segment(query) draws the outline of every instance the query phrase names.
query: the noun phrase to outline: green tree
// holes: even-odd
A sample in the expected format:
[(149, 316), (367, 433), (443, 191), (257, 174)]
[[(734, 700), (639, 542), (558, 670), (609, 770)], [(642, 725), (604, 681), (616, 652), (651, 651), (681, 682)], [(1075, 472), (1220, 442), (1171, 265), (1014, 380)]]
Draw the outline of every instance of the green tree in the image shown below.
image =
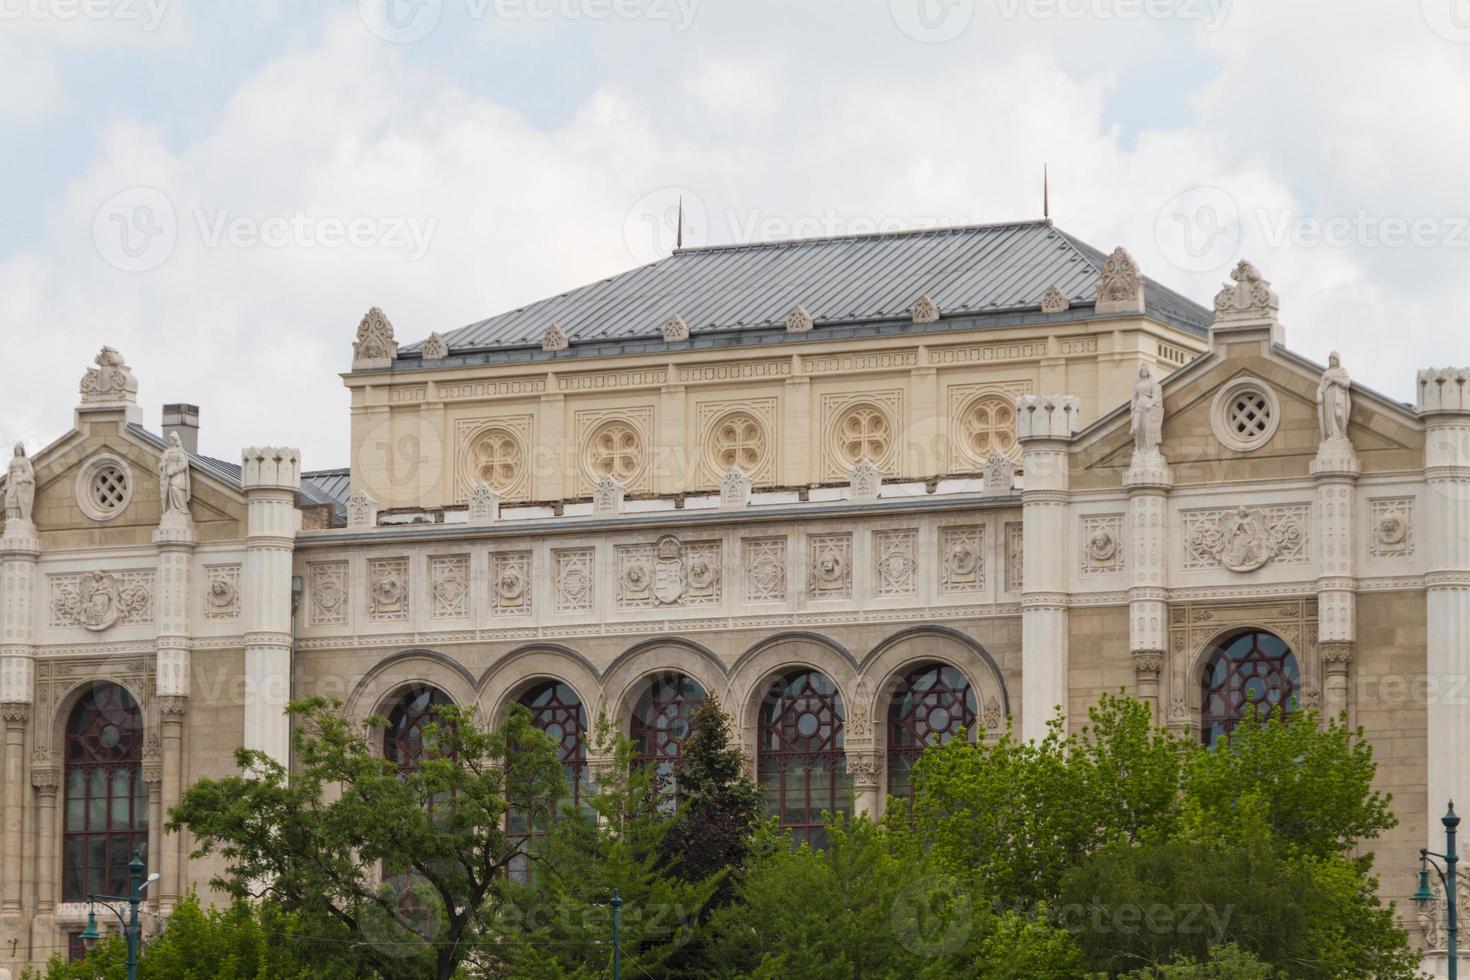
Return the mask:
[(664, 841), (675, 821), (663, 795), (655, 789), (651, 769), (633, 765), (631, 742), (614, 731), (605, 717), (597, 720), (593, 741), (593, 757), (603, 761), (596, 768), (592, 793), (584, 810), (566, 809), (530, 847), (531, 880), (504, 884), (507, 903), (501, 906), (498, 924), (499, 953), (512, 976), (534, 978), (607, 976), (611, 961), (611, 898), (615, 888), (623, 902), (621, 942), (628, 976), (669, 976), (666, 964), (696, 933), (700, 914), (726, 872), (718, 867), (702, 879), (688, 880), (669, 871)]
[(1170, 963), (1158, 967), (1138, 970), (1121, 976), (1119, 980), (1271, 980), (1279, 975), (1267, 964), (1232, 943), (1211, 948), (1205, 961), (1192, 961), (1180, 956)]
[[(290, 774), (264, 753), (241, 749), (236, 758), (245, 776), (203, 780), (188, 789), (171, 813), (169, 830), (187, 829), (198, 843), (197, 857), (219, 852), (226, 869), (213, 883), (234, 897), (267, 897), (311, 935), (348, 937), (360, 964), (386, 980), (428, 977), (446, 980), (489, 938), (493, 899), (523, 844), (505, 830), (510, 807), (545, 821), (565, 788), (553, 743), (532, 726), (525, 709), (514, 709), (499, 730), (483, 728), (472, 709), (444, 705), (426, 730), (427, 753), (419, 768), (402, 772), (379, 751), (386, 719), (372, 718), (366, 728), (343, 715), (339, 702), (318, 698), (291, 705), (297, 771)], [(384, 867), (407, 875), (416, 883), (413, 900), (381, 880)]]

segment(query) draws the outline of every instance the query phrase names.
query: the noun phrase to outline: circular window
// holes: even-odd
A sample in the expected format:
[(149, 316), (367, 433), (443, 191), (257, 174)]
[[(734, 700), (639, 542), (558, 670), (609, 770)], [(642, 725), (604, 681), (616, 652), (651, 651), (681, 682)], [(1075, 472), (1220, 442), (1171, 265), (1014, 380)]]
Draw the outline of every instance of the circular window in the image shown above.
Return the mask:
[(738, 467), (745, 476), (753, 476), (760, 470), (768, 455), (768, 443), (764, 427), (753, 415), (742, 411), (727, 413), (714, 424), (709, 441), (709, 450), (711, 462), (716, 472), (722, 476), (733, 467)]
[(113, 456), (99, 456), (88, 462), (77, 476), (76, 494), (78, 505), (87, 516), (98, 521), (105, 521), (116, 517), (124, 511), (130, 502), (132, 487), (131, 471), (125, 462)]
[(975, 462), (985, 463), (993, 451), (1011, 456), (1016, 446), (1016, 419), (1014, 404), (1002, 396), (986, 395), (973, 400), (966, 408), (961, 417), (961, 430), (964, 447)]
[(642, 469), (643, 459), (642, 441), (638, 432), (630, 423), (617, 420), (604, 423), (595, 429), (588, 441), (585, 454), (587, 467), (594, 481), (609, 475), (626, 488), (634, 481)]
[(891, 422), (885, 412), (874, 405), (860, 404), (850, 408), (839, 417), (833, 433), (834, 449), (839, 460), (850, 466), (855, 466), (865, 458), (881, 467), (888, 457), (894, 440)]
[(1215, 434), (1223, 445), (1237, 451), (1250, 451), (1265, 445), (1275, 433), (1280, 419), (1280, 407), (1274, 392), (1267, 386), (1253, 379), (1241, 379), (1222, 388), (1214, 400), (1212, 419)]
[(466, 473), (472, 486), (482, 482), (489, 485), (497, 494), (506, 495), (519, 485), (524, 468), (523, 456), (519, 439), (508, 429), (501, 427), (492, 427), (481, 431), (472, 437), (466, 459)]

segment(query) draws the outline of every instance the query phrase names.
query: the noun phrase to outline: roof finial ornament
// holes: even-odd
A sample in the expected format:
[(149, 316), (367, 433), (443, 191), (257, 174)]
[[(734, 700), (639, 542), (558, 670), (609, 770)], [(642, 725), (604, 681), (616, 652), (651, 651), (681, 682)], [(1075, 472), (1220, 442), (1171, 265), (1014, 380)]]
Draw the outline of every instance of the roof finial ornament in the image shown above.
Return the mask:
[(676, 249), (682, 249), (683, 245), (684, 213), (681, 193), (678, 199), (678, 210), (676, 240)]
[(663, 337), (666, 342), (675, 342), (688, 340), (690, 336), (690, 330), (683, 318), (676, 313), (663, 325)]
[(1138, 266), (1126, 249), (1120, 245), (1109, 255), (1100, 271), (1097, 285), (1096, 312), (1100, 314), (1115, 313), (1145, 313), (1144, 283)]
[(542, 342), (542, 350), (551, 352), (565, 350), (569, 347), (569, 337), (563, 328), (558, 324), (553, 322), (547, 329), (543, 335)]
[(1061, 291), (1057, 284), (1053, 283), (1045, 291), (1040, 303), (1041, 312), (1050, 314), (1064, 312), (1070, 308), (1070, 302), (1066, 295)]
[(809, 312), (799, 302), (791, 311), (786, 320), (785, 325), (787, 333), (799, 333), (810, 332), (813, 328), (813, 319)]
[(421, 346), (421, 359), (426, 360), (435, 360), (444, 358), (449, 356), (449, 348), (446, 341), (439, 332), (433, 331)]
[(1270, 286), (1270, 282), (1262, 278), (1258, 270), (1249, 262), (1242, 259), (1230, 273), (1235, 285), (1225, 285), (1217, 295), (1215, 301), (1215, 323), (1234, 320), (1274, 320), (1279, 310), (1279, 299)]
[(940, 312), (936, 304), (928, 295), (924, 293), (912, 308), (912, 322), (916, 324), (925, 324), (937, 322), (940, 317)]

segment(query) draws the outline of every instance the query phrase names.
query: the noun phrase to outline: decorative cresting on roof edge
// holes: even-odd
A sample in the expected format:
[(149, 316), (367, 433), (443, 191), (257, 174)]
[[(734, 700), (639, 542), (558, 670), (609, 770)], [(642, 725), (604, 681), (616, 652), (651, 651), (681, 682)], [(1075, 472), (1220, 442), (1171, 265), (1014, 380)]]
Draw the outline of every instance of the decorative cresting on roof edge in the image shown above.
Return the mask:
[(380, 308), (372, 306), (360, 322), (353, 347), (353, 370), (385, 368), (391, 366), (391, 362), (397, 355), (398, 348), (392, 324)]

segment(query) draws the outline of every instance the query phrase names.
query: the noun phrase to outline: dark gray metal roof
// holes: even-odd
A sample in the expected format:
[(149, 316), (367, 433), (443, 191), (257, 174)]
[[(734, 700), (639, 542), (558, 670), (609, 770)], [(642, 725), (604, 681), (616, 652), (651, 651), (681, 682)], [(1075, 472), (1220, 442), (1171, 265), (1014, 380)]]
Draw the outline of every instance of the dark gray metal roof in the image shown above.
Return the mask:
[[(723, 332), (750, 335), (733, 343), (770, 342), (757, 336), (780, 326), (798, 302), (812, 315), (820, 338), (822, 328), (886, 321), (907, 323), (914, 303), (925, 293), (937, 303), (943, 319), (965, 318), (965, 327), (984, 325), (998, 314), (1037, 314), (1046, 287), (1055, 283), (1075, 306), (1092, 306), (1104, 253), (1056, 229), (1049, 220), (796, 241), (681, 249), (662, 260), (446, 333), (452, 359), (473, 352), (539, 350), (543, 334), (554, 321), (568, 331), (574, 355), (578, 347), (606, 354), (611, 343), (660, 340), (663, 325), (674, 313), (684, 318), (697, 344), (699, 335)], [(1150, 316), (1200, 335), (1206, 335), (1213, 316), (1206, 309), (1152, 281), (1146, 281), (1145, 298)], [(400, 358), (417, 361), (420, 343), (400, 347)], [(1078, 319), (1075, 310), (1054, 319)]]

